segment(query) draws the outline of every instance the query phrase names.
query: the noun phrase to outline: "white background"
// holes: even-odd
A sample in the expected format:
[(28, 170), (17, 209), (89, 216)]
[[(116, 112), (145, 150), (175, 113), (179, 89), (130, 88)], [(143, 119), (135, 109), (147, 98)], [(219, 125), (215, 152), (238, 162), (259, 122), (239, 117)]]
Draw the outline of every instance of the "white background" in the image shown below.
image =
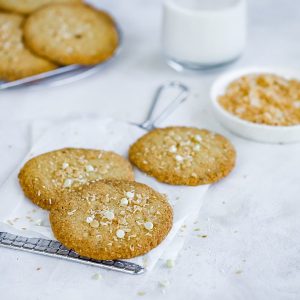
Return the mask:
[[(134, 0), (120, 1), (95, 1), (108, 10), (117, 18), (125, 34), (122, 54), (107, 68), (82, 81), (65, 86), (53, 88), (43, 87), (0, 92), (0, 185), (30, 149), (30, 123), (35, 120), (59, 120), (67, 117), (96, 115), (107, 116), (138, 122), (144, 120), (154, 89), (161, 83), (171, 79), (179, 79), (191, 87), (192, 94), (188, 101), (164, 123), (204, 126), (222, 133), (229, 137), (236, 146), (238, 154), (237, 167), (229, 177), (211, 187), (205, 198), (204, 205), (198, 217), (198, 223), (184, 231), (189, 232), (184, 249), (171, 270), (165, 269), (163, 260), (152, 273), (145, 276), (133, 277), (57, 260), (0, 248), (0, 299), (7, 299), (129, 299), (153, 299), (270, 299), (300, 299), (300, 145), (269, 145), (259, 144), (238, 138), (225, 131), (214, 119), (209, 108), (209, 89), (212, 82), (222, 70), (197, 73), (177, 73), (165, 65), (160, 53), (160, 35), (161, 1)], [(300, 68), (300, 2), (295, 0), (249, 0), (249, 32), (248, 45), (243, 57), (229, 68), (237, 68), (242, 66), (265, 65)], [(159, 288), (159, 281), (168, 280), (167, 288)], [(97, 272), (103, 276), (101, 280), (90, 279)], [(199, 234), (208, 238), (198, 238)]]

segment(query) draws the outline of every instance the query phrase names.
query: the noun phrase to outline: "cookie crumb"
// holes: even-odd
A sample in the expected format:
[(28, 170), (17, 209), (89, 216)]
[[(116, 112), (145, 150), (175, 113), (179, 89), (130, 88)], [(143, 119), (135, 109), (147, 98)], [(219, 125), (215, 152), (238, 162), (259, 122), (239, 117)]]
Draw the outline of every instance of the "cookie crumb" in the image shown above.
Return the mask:
[(43, 224), (43, 223), (42, 219), (36, 219), (38, 220), (34, 220), (36, 221), (34, 222), (36, 226), (42, 226)]
[(174, 267), (175, 263), (174, 265), (174, 260), (170, 259), (167, 259), (165, 265), (166, 267), (170, 269)]
[(92, 275), (91, 279), (96, 280), (102, 279), (102, 275), (98, 273), (96, 273)]
[(158, 285), (159, 283), (159, 287), (164, 288), (168, 287), (170, 284), (170, 283), (167, 279), (165, 280), (164, 280), (159, 281)]
[(197, 237), (198, 237), (201, 238), (199, 237), (203, 238), (207, 238), (207, 235), (199, 235), (201, 234), (197, 235)]
[(13, 226), (14, 225), (13, 221), (10, 220), (6, 220), (6, 221), (8, 224)]

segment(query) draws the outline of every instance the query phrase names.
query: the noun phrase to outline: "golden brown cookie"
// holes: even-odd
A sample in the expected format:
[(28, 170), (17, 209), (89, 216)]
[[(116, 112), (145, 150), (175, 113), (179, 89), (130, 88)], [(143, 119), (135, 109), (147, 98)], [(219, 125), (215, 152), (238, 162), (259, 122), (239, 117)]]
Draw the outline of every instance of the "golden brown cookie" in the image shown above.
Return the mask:
[(119, 155), (113, 152), (98, 150), (74, 148), (65, 148), (40, 155), (33, 158), (24, 165), (19, 174), (19, 181), (25, 195), (37, 205), (45, 209), (50, 209), (54, 201), (59, 193), (64, 190), (69, 191), (90, 181), (105, 179), (119, 179), (134, 180), (134, 174), (130, 163), (125, 159)]
[(148, 186), (140, 183), (120, 180), (105, 180), (91, 183), (90, 183), (71, 193), (64, 193), (62, 197), (62, 201), (56, 201), (50, 212), (50, 221), (53, 232), (58, 241), (67, 247), (75, 250), (80, 255), (102, 260), (126, 259), (135, 257), (146, 253), (161, 243), (172, 227), (173, 214), (172, 209), (165, 197)]
[(188, 127), (169, 127), (156, 129), (144, 135), (131, 146), (129, 152), (129, 160), (144, 172), (154, 177), (161, 182), (177, 185), (196, 185), (207, 184), (215, 182), (226, 176), (233, 168), (235, 164), (236, 153), (231, 143), (224, 137), (218, 134), (213, 133), (207, 130)]
[(0, 0), (0, 9), (2, 9), (13, 12), (17, 13), (26, 14), (32, 13), (32, 12), (45, 5), (55, 3), (80, 3), (83, 1), (81, 0)]
[(18, 15), (0, 12), (0, 79), (7, 80), (14, 80), (34, 75), (55, 69), (56, 67), (54, 64), (33, 54), (24, 46), (23, 39), (22, 25), (24, 18)]
[(72, 5), (68, 4), (54, 4), (42, 8), (30, 15), (25, 24), (24, 29), (25, 41), (28, 46), (34, 53), (63, 65), (76, 64), (81, 64), (86, 65), (99, 63), (106, 60), (113, 55), (118, 45), (118, 33), (115, 25), (111, 17), (104, 12), (92, 8), (86, 5), (76, 4)]

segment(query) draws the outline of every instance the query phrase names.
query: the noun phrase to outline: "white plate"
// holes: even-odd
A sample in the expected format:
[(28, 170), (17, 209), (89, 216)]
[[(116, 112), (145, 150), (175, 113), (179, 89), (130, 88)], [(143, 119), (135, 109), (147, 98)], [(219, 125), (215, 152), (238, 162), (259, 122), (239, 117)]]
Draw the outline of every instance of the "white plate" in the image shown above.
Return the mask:
[(300, 125), (286, 126), (273, 126), (254, 123), (241, 119), (226, 111), (218, 102), (218, 97), (223, 94), (229, 83), (244, 75), (254, 73), (270, 73), (278, 75), (288, 79), (294, 78), (300, 80), (300, 72), (298, 71), (278, 68), (258, 67), (252, 67), (228, 72), (220, 76), (212, 85), (210, 94), (212, 106), (215, 116), (224, 127), (239, 136), (259, 142), (274, 143), (290, 143), (300, 141)]

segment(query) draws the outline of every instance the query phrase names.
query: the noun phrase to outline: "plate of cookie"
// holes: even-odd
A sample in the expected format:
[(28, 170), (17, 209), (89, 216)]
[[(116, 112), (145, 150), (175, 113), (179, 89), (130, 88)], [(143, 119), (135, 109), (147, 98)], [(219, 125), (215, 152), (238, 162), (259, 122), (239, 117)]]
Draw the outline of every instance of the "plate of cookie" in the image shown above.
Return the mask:
[(39, 83), (58, 83), (74, 81), (93, 73), (119, 53), (121, 42), (121, 33), (120, 28), (116, 22), (108, 13), (86, 4), (79, 0), (46, 0), (37, 2), (33, 1), (0, 1), (0, 8), (4, 10), (0, 12), (0, 81), (0, 89), (5, 89)]

